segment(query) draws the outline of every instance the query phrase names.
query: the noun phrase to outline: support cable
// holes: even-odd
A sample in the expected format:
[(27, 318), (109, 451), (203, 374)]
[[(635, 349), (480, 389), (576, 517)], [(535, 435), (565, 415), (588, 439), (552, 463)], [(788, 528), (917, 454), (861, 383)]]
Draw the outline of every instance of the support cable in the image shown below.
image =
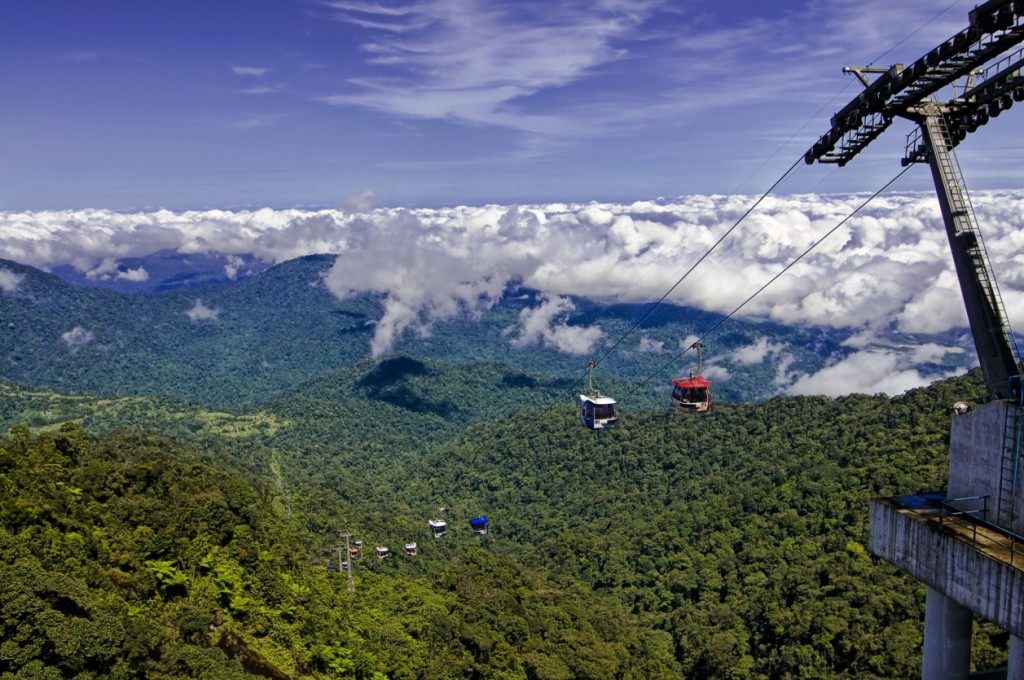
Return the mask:
[[(765, 192), (758, 199), (686, 273), (660, 298), (648, 308), (642, 316), (627, 330), (623, 336), (594, 363), (594, 368), (601, 363), (635, 330), (639, 327), (656, 308), (689, 276), (692, 271), (708, 257), (729, 234), (770, 194), (782, 183), (800, 162), (796, 162)], [(829, 101), (824, 104), (748, 176), (737, 186), (737, 192), (758, 173), (780, 152), (787, 146), (812, 122), (850, 86), (847, 82)], [(962, 0), (955, 0), (875, 58), (869, 65), (873, 65), (962, 2)], [(814, 185), (815, 188), (835, 173), (835, 169)], [(626, 292), (635, 287), (647, 274), (643, 274)], [(584, 379), (580, 378), (569, 391), (573, 391)], [(619, 296), (620, 300), (625, 292)]]
[(633, 331), (637, 329), (662, 302), (716, 249), (763, 200), (775, 190), (802, 161), (802, 156), (766, 191), (741, 215), (728, 230), (724, 232), (714, 244), (654, 303), (648, 309), (641, 318), (632, 325), (601, 357), (595, 363), (595, 367), (610, 355)]
[[(666, 293), (648, 308), (645, 312), (596, 362), (592, 362), (595, 367), (611, 355), (626, 338), (636, 330), (650, 315), (718, 246), (727, 237), (793, 170), (800, 163), (799, 159), (739, 218), (705, 254), (678, 279)], [(748, 299), (701, 337), (702, 339), (716, 330), (723, 323), (801, 259), (822, 240), (830, 235), (878, 195), (904, 174), (905, 168), (824, 236)], [(954, 0), (873, 60), (869, 66), (880, 60), (963, 1)], [(832, 99), (824, 105), (748, 177), (739, 186), (741, 187), (759, 172), (815, 118), (849, 86), (845, 84)], [(689, 347), (674, 357), (671, 361), (638, 385), (625, 396), (630, 396), (688, 351)], [(569, 389), (570, 393), (574, 392), (584, 379), (580, 377)], [(815, 187), (822, 183), (827, 177), (816, 183)], [(630, 288), (637, 286), (638, 281)]]
[[(803, 161), (803, 157), (801, 156), (768, 188), (733, 224), (658, 300), (651, 304), (642, 316), (596, 361), (592, 362), (593, 368), (599, 365), (618, 348), (620, 344), (640, 326), (661, 303), (665, 301), (672, 292), (735, 230), (743, 220), (751, 214), (757, 206), (779, 186)], [(569, 389), (570, 395), (583, 382), (583, 378), (579, 378)]]
[[(907, 166), (869, 197), (825, 234), (811, 245), (772, 278), (719, 321), (710, 329), (700, 336), (697, 342), (701, 342), (719, 328), (729, 319), (736, 314), (751, 301), (801, 260), (822, 242), (829, 237), (890, 186), (909, 170), (911, 166)], [(622, 398), (627, 398), (649, 382), (689, 351), (692, 345), (677, 354), (653, 374), (639, 383)]]

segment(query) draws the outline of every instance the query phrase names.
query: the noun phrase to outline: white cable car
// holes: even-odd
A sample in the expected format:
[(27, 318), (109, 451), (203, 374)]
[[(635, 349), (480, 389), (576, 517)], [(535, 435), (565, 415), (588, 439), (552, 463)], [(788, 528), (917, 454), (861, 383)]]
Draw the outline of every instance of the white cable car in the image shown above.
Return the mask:
[(617, 421), (616, 408), (616, 400), (610, 397), (602, 396), (599, 391), (593, 388), (592, 381), (592, 371), (596, 364), (592, 361), (587, 363), (588, 373), (588, 395), (580, 395), (581, 405), (580, 415), (582, 423), (590, 429), (604, 429), (614, 426)]
[(389, 547), (378, 546), (376, 549), (376, 554), (379, 559), (386, 559), (389, 555)]
[(417, 546), (416, 542), (406, 543), (405, 545), (406, 555), (413, 556), (417, 555)]
[(702, 343), (697, 342), (691, 347), (696, 349), (698, 354), (698, 367), (696, 376), (691, 373), (688, 379), (673, 379), (672, 403), (677, 410), (688, 413), (702, 413), (710, 410), (711, 402), (710, 387), (712, 383), (700, 375), (702, 364)]
[(447, 532), (447, 522), (443, 519), (430, 519), (428, 522), (432, 538), (436, 539), (445, 536)]

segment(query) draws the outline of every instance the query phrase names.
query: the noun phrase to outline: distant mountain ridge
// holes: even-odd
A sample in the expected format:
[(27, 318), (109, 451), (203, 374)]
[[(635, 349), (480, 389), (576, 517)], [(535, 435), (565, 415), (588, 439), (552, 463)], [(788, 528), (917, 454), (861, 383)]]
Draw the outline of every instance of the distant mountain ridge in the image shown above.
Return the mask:
[(89, 269), (84, 271), (69, 264), (63, 264), (52, 268), (50, 272), (65, 282), (76, 286), (106, 288), (126, 293), (160, 292), (212, 285), (231, 285), (268, 269), (272, 264), (251, 255), (229, 255), (201, 253), (186, 254), (173, 250), (165, 249), (144, 256), (110, 259), (97, 262)]
[[(233, 409), (264, 401), (332, 371), (350, 367), (368, 358), (371, 338), (384, 310), (384, 295), (366, 293), (339, 300), (323, 285), (323, 277), (334, 261), (334, 255), (312, 255), (288, 261), (232, 283), (219, 282), (155, 292), (132, 292), (72, 285), (51, 274), (7, 260), (0, 260), (7, 284), (1, 289), (0, 378), (31, 387), (108, 396), (139, 395), (170, 396), (211, 407)], [(778, 395), (782, 370), (811, 374), (853, 350), (843, 344), (853, 331), (731, 319), (706, 342), (705, 373), (713, 378), (716, 398), (731, 401), (755, 401)], [(522, 326), (522, 312), (539, 307), (543, 295), (528, 288), (509, 289), (499, 303), (481, 313), (432, 322), (429, 333), (406, 332), (395, 345), (395, 354), (462, 365), (478, 363), (503, 364), (545, 381), (583, 382), (585, 362), (592, 357), (564, 353), (542, 342), (515, 348), (512, 343)], [(696, 357), (677, 358), (684, 338), (705, 333), (723, 318), (718, 314), (663, 303), (644, 320), (643, 326), (603, 361), (594, 379), (605, 392), (613, 385), (640, 407), (659, 408), (666, 400), (670, 377), (695, 368)], [(593, 353), (603, 353), (649, 311), (649, 304), (611, 303), (573, 297), (573, 310), (564, 316), (567, 326), (599, 326), (606, 339)], [(776, 352), (741, 361), (736, 351), (760, 343)]]

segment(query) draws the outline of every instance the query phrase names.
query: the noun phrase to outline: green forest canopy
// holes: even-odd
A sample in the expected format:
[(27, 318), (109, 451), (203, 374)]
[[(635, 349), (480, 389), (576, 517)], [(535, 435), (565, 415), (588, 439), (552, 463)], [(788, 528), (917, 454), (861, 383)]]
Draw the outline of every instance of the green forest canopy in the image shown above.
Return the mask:
[[(571, 678), (719, 677), (757, 678), (916, 677), (920, 666), (922, 588), (864, 550), (870, 497), (935, 490), (944, 486), (951, 404), (983, 393), (976, 375), (944, 381), (899, 397), (779, 398), (756, 404), (718, 404), (707, 417), (633, 411), (612, 431), (594, 434), (578, 426), (572, 408), (556, 405), (480, 419), (466, 416), (475, 391), (462, 389), (447, 365), (428, 364), (430, 379), (407, 369), (400, 383), (375, 384), (371, 372), (350, 380), (360, 388), (329, 393), (325, 384), (301, 397), (266, 403), (258, 412), (220, 415), (168, 400), (96, 400), (5, 389), (0, 411), (11, 429), (0, 454), (3, 641), (0, 645), (0, 674), (66, 677), (87, 673), (288, 677), (438, 677)], [(354, 531), (366, 546), (391, 545), (396, 557), (378, 561), (365, 553), (355, 561), (357, 593), (349, 596), (343, 577), (326, 569), (342, 531)], [(983, 669), (1005, 662), (1006, 636), (984, 623), (975, 628), (974, 664)], [(445, 540), (428, 541), (425, 520), (443, 507), (453, 529)], [(467, 518), (485, 512), (492, 518), (489, 536), (472, 536)], [(414, 539), (421, 545), (416, 558), (402, 556), (400, 546)], [(54, 427), (59, 416), (73, 411), (78, 422)]]

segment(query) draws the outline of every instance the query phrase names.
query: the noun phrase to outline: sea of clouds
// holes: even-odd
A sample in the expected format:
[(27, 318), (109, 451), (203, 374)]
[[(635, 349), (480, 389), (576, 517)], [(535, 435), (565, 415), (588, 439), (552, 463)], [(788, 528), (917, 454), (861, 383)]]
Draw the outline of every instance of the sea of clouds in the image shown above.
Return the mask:
[[(641, 302), (660, 299), (754, 203), (754, 197), (715, 195), (641, 201), (626, 205), (588, 203), (422, 209), (206, 211), (121, 213), (104, 210), (0, 213), (0, 257), (43, 269), (69, 264), (85, 274), (146, 277), (145, 270), (118, 271), (113, 265), (119, 258), (140, 257), (162, 249), (229, 256), (252, 255), (271, 263), (322, 252), (339, 256), (322, 283), (338, 297), (371, 291), (384, 295), (384, 314), (377, 324), (370, 352), (376, 357), (389, 353), (399, 335), (410, 329), (427, 332), (432, 321), (480, 312), (499, 301), (514, 282), (542, 292), (538, 307), (523, 312), (519, 331), (508, 336), (511, 348), (543, 343), (572, 354), (591, 354), (600, 343), (615, 342), (598, 328), (569, 326), (570, 296)], [(915, 366), (964, 349), (929, 345), (898, 352), (869, 348), (874, 337), (890, 332), (935, 334), (967, 325), (936, 196), (923, 193), (877, 197), (741, 310), (741, 314), (789, 324), (810, 324), (858, 331), (852, 344), (864, 348), (818, 374), (780, 376), (780, 392), (837, 394), (858, 391), (896, 394), (942, 376), (922, 374)], [(861, 195), (795, 195), (767, 198), (668, 296), (668, 301), (727, 314), (843, 220), (866, 199)], [(973, 206), (1011, 323), (1024, 312), (1024, 192), (992, 191), (972, 194)], [(754, 346), (733, 358), (736, 363), (777, 352), (783, 374), (785, 356), (777, 347)], [(13, 290), (18, 281), (0, 267), (0, 292)]]

